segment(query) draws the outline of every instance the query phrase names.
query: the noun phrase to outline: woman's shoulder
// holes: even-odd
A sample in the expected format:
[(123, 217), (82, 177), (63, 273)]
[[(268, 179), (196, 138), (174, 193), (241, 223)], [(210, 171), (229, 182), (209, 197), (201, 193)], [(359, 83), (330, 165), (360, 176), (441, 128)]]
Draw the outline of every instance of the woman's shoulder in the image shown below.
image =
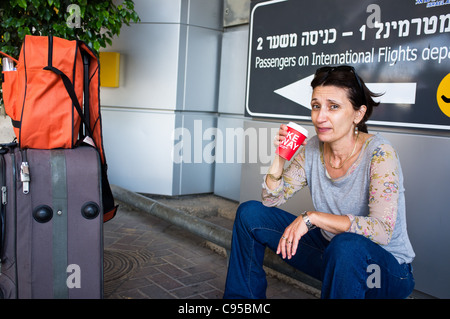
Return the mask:
[(384, 145), (391, 147), (393, 147), (391, 142), (381, 134), (379, 133), (371, 134), (365, 133), (365, 139), (364, 144), (366, 148), (376, 149), (377, 148)]
[(379, 133), (376, 133), (371, 136), (367, 139), (365, 143), (366, 147), (366, 151), (369, 153), (372, 158), (374, 157), (378, 157), (387, 155), (390, 157), (397, 157), (395, 148), (389, 140)]

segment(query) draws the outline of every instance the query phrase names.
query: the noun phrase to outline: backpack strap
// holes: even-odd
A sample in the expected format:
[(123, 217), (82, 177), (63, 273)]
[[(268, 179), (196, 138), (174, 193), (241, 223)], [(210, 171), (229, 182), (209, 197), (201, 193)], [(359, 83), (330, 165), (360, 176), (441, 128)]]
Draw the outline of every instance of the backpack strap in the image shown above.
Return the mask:
[(20, 62), (16, 59), (5, 53), (1, 51), (0, 50), (0, 54), (11, 59), (17, 64)]
[[(90, 125), (90, 102), (89, 77), (89, 73), (90, 59), (87, 53), (83, 51), (81, 51), (83, 61), (84, 75), (84, 82), (83, 84), (84, 88), (83, 93), (84, 91), (84, 115), (87, 123), (89, 123), (89, 127), (85, 127), (84, 133), (82, 130), (82, 127), (80, 127), (81, 136), (86, 136), (91, 128)], [(92, 132), (88, 135), (93, 138), (92, 133), (94, 132)]]
[(53, 38), (51, 34), (48, 37), (49, 44), (48, 42), (48, 65), (42, 69), (51, 71), (60, 76), (66, 89), (66, 90), (70, 97), (77, 111), (85, 126), (85, 129), (88, 135), (88, 136), (92, 136), (92, 131), (91, 133), (89, 122), (87, 121), (80, 104), (76, 95), (74, 87), (71, 81), (66, 74), (65, 74), (60, 70), (56, 68), (52, 65), (53, 47)]

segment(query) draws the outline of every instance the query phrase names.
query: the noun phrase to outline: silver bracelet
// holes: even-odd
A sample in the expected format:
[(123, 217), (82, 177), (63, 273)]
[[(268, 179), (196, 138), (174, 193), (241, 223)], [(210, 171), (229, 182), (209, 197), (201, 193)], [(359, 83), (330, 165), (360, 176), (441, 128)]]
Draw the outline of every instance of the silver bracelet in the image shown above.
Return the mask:
[(307, 214), (307, 211), (304, 211), (301, 215), (303, 220), (305, 223), (308, 229), (308, 231), (312, 230), (312, 229), (316, 228), (316, 226), (312, 224)]

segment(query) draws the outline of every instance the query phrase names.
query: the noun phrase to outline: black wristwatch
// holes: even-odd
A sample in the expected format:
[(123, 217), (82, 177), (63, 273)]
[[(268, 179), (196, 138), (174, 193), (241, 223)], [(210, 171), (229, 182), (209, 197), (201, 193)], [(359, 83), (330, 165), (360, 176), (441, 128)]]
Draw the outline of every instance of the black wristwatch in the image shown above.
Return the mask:
[(312, 229), (316, 228), (316, 226), (312, 224), (307, 214), (307, 211), (304, 211), (301, 215), (303, 220), (305, 223), (308, 229), (308, 231), (312, 230)]

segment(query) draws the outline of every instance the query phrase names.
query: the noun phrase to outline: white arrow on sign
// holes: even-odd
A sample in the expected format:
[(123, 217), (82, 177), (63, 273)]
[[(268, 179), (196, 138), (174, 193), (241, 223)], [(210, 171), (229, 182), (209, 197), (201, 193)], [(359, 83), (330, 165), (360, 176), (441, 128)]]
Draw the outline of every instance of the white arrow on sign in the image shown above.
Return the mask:
[[(366, 83), (366, 85), (373, 93), (384, 93), (381, 97), (373, 99), (376, 101), (388, 104), (415, 104), (417, 83)], [(310, 105), (312, 92), (311, 82), (315, 75), (311, 75), (274, 91), (276, 93), (288, 99), (309, 109), (311, 109)]]
[(274, 91), (276, 93), (288, 99), (309, 109), (311, 109), (311, 101), (312, 91), (311, 82), (315, 75), (311, 75), (293, 83), (281, 88)]

